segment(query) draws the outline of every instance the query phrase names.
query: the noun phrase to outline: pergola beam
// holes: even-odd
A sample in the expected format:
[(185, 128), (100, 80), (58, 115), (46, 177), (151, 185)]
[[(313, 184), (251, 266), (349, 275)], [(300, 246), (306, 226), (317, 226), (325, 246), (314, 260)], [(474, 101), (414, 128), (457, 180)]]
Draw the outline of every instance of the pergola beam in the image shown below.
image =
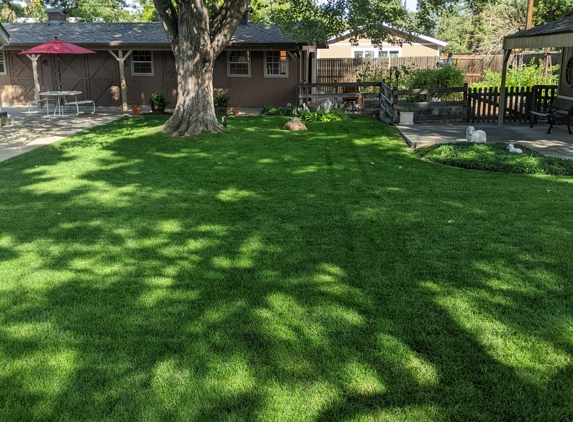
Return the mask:
[(502, 127), (504, 123), (505, 112), (506, 108), (506, 81), (507, 67), (510, 55), (512, 50), (510, 49), (504, 51), (503, 63), (501, 79), (500, 98), (498, 112), (498, 127)]
[(129, 57), (133, 50), (129, 50), (125, 56), (123, 54), (123, 50), (118, 50), (117, 56), (112, 50), (108, 50), (113, 57), (118, 61), (120, 77), (120, 82), (122, 101), (122, 111), (128, 111), (127, 98), (127, 87), (125, 75), (125, 70), (124, 68), (125, 64), (125, 60)]

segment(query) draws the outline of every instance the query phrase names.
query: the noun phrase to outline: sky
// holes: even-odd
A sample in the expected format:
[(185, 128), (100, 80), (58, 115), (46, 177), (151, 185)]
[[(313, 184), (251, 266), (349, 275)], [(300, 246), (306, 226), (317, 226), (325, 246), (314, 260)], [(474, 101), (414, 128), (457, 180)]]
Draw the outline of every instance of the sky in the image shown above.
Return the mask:
[(416, 9), (417, 4), (417, 0), (406, 0), (406, 7), (408, 10), (415, 11)]

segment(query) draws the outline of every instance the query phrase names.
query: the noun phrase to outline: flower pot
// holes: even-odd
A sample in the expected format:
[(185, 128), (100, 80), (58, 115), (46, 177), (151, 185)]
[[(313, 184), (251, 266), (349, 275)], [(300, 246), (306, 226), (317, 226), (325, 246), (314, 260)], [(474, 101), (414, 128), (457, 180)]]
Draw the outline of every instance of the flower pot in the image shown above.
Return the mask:
[(157, 115), (164, 114), (165, 108), (165, 106), (153, 106), (151, 107), (152, 111), (152, 114)]
[(402, 125), (413, 125), (414, 123), (414, 112), (407, 112), (401, 111), (400, 114), (400, 120), (399, 124)]
[(238, 109), (233, 109), (232, 112), (233, 115), (236, 116), (240, 114), (240, 110)]
[(141, 108), (139, 107), (137, 108), (132, 108), (132, 111), (133, 115), (141, 115)]
[(227, 107), (218, 107), (215, 109), (216, 113), (217, 114), (221, 114), (226, 115), (227, 113)]

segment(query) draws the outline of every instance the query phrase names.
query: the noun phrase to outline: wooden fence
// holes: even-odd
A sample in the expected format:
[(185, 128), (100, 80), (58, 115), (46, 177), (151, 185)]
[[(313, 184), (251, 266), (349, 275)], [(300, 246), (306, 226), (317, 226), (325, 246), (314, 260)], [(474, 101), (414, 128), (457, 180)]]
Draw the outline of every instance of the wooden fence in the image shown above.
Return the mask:
[[(379, 112), (379, 119), (390, 124), (399, 122), (400, 111), (406, 109), (415, 109), (414, 122), (434, 122), (453, 121), (475, 123), (496, 123), (498, 119), (500, 92), (499, 88), (484, 88), (472, 89), (466, 84), (462, 87), (427, 89), (403, 90), (392, 88), (384, 82), (379, 83), (337, 83), (319, 84), (303, 83), (299, 84), (299, 103), (319, 103), (331, 98), (335, 102), (350, 102), (354, 105), (358, 104), (364, 112)], [(523, 123), (530, 122), (530, 112), (534, 104), (548, 104), (556, 97), (558, 87), (551, 85), (540, 85), (529, 88), (518, 88), (510, 87), (506, 89), (506, 109), (504, 123)], [(415, 101), (416, 97), (427, 96), (430, 101)]]
[[(533, 87), (511, 87), (507, 88), (505, 122), (512, 123), (524, 123), (530, 121), (530, 112), (534, 104), (549, 104), (557, 94), (557, 86), (549, 85), (538, 85)], [(484, 88), (474, 89), (470, 88), (468, 91), (468, 108), (467, 121), (471, 123), (494, 123), (498, 121), (500, 92), (499, 88)]]
[(362, 83), (356, 82), (350, 83), (338, 82), (336, 83), (325, 83), (321, 84), (315, 83), (300, 83), (298, 87), (298, 94), (299, 104), (311, 102), (317, 104), (330, 99), (336, 102), (350, 103), (353, 108), (357, 108), (365, 112), (378, 111), (380, 100), (380, 88), (381, 84), (377, 82), (368, 82)]
[[(422, 69), (435, 68), (438, 62), (446, 59), (433, 56), (425, 56), (421, 57), (401, 57), (379, 58), (333, 58), (316, 60), (316, 84), (341, 82), (345, 83), (356, 82), (360, 79), (360, 75), (367, 68), (379, 70), (387, 79), (396, 68), (400, 69), (403, 66)], [(502, 72), (503, 55), (454, 55), (451, 60), (465, 73), (465, 82), (469, 84), (481, 81), (486, 68), (494, 72)], [(510, 63), (515, 67), (522, 63), (528, 63), (534, 59), (544, 59), (544, 53), (525, 53), (513, 54), (510, 59)], [(560, 53), (551, 53), (553, 64), (560, 63)]]

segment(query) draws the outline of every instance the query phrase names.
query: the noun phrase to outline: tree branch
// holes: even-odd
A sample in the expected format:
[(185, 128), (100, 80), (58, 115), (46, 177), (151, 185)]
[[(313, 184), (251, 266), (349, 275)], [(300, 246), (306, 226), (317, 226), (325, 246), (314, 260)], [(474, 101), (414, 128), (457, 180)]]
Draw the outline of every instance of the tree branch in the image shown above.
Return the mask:
[(179, 34), (178, 19), (178, 14), (172, 1), (170, 0), (153, 0), (158, 14), (163, 23), (163, 25), (170, 43), (171, 43), (172, 47), (175, 43)]
[(213, 50), (216, 57), (227, 46), (238, 25), (239, 20), (243, 15), (248, 5), (248, 0), (225, 0), (225, 1), (216, 14), (212, 15), (210, 22), (210, 33)]

